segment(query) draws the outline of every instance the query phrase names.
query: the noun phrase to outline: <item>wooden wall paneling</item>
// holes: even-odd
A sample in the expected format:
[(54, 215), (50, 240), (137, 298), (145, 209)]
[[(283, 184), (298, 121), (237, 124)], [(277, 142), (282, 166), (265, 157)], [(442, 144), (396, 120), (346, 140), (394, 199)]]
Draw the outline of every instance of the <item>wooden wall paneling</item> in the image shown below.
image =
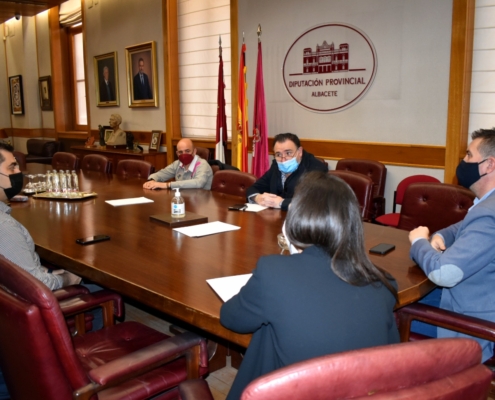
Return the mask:
[(178, 48), (178, 22), (177, 13), (178, 9), (177, 0), (162, 0), (162, 10), (163, 44), (164, 42), (163, 56), (165, 80), (165, 97), (166, 129), (167, 164), (172, 163), (174, 159), (172, 150), (172, 138), (181, 138), (180, 125), (180, 108), (179, 85)]
[(455, 172), (460, 159), (464, 157), (467, 146), (469, 119), (472, 64), (474, 29), (475, 0), (453, 0), (451, 52), (448, 111), (446, 142), (444, 183), (456, 183)]

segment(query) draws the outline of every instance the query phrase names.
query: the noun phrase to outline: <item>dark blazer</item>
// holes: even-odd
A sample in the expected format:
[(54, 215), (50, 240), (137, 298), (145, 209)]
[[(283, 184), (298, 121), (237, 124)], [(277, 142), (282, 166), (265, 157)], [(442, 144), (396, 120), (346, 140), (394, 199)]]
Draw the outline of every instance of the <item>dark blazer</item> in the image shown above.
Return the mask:
[(134, 100), (153, 99), (153, 95), (150, 87), (149, 80), (147, 74), (143, 73), (144, 84), (141, 83), (140, 74), (138, 73), (134, 76), (133, 80)]
[(260, 258), (251, 278), (238, 294), (224, 304), (221, 309), (221, 323), (227, 328), (239, 333), (254, 333), (230, 392), (227, 400), (238, 399), (246, 385), (257, 377), (287, 365), (315, 357), (350, 350), (400, 342), (393, 313), (395, 299), (389, 290), (382, 285), (353, 286), (343, 281), (334, 274), (330, 267), (330, 257), (321, 249), (311, 245), (300, 254), (289, 256), (273, 255)]
[(269, 193), (278, 195), (284, 199), (281, 208), (283, 210), (287, 210), (293, 196), (295, 188), (300, 177), (305, 172), (317, 170), (327, 172), (328, 168), (326, 164), (315, 158), (313, 154), (303, 151), (303, 155), (300, 163), (296, 171), (289, 175), (285, 182), (285, 184), (282, 188), (281, 173), (275, 160), (273, 160), (270, 169), (246, 191), (248, 199), (251, 195), (256, 194)]
[(108, 87), (110, 95), (109, 95), (107, 90), (107, 86), (104, 80), (103, 79), (100, 83), (100, 92), (99, 90), (100, 97), (100, 101), (102, 102), (111, 101), (115, 101), (115, 93), (112, 82), (108, 80)]

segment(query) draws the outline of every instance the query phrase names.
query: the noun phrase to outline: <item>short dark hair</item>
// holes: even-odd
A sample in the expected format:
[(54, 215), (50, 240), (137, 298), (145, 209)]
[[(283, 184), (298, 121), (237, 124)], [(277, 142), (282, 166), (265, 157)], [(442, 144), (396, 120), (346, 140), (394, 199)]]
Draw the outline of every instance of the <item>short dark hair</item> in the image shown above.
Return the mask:
[(296, 146), (298, 149), (300, 146), (300, 141), (297, 135), (290, 133), (279, 133), (281, 134), (277, 134), (274, 138), (273, 145), (277, 143), (282, 143), (286, 141), (287, 140), (291, 140)]
[[(0, 141), (0, 150), (4, 150), (11, 153), (14, 151), (13, 146), (7, 143), (3, 142)], [(4, 162), (5, 161), (5, 157), (3, 156), (1, 152), (0, 153), (0, 164)]]
[(478, 138), (482, 139), (478, 147), (478, 150), (482, 156), (486, 158), (490, 156), (495, 157), (495, 128), (490, 129), (481, 129), (474, 131), (471, 135), (472, 140), (478, 139)]
[(329, 256), (330, 267), (339, 278), (352, 285), (361, 286), (379, 282), (383, 284), (397, 297), (397, 292), (390, 282), (391, 277), (378, 269), (370, 260), (367, 255), (364, 244), (364, 233), (358, 201), (352, 189), (341, 179), (321, 171), (313, 171), (302, 175), (296, 188), (286, 219), (285, 228), (288, 240), (297, 247), (304, 248), (314, 245), (324, 250)]

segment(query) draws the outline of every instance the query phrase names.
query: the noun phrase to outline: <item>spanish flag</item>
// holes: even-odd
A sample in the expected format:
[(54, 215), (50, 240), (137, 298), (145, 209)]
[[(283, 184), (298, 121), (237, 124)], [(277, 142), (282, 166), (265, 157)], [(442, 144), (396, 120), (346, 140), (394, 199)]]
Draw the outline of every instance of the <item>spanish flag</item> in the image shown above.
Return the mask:
[(248, 139), (248, 103), (246, 91), (247, 91), (246, 74), (247, 67), (246, 66), (245, 59), (246, 45), (243, 43), (241, 50), (239, 73), (238, 96), (238, 118), (237, 131), (238, 135), (237, 156), (237, 165), (240, 170), (244, 172), (248, 172), (248, 155), (247, 151)]

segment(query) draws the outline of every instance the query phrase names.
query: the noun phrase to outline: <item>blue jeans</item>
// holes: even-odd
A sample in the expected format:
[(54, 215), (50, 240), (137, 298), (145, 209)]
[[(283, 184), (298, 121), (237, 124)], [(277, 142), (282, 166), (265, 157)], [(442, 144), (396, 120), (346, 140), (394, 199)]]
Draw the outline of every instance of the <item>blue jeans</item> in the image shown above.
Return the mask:
[[(103, 317), (101, 308), (99, 308), (92, 311), (90, 312), (92, 313), (94, 318), (92, 322), (93, 327), (91, 331), (95, 331), (101, 329), (103, 326)], [(95, 284), (91, 283), (86, 283), (82, 282), (81, 285), (85, 286), (91, 293), (98, 291), (103, 289), (103, 288)]]
[[(437, 338), (437, 327), (433, 325), (427, 324), (423, 322), (417, 321), (412, 321), (411, 327), (411, 331), (417, 333), (425, 335), (433, 338)], [(428, 305), (436, 307), (439, 307), (441, 298), (442, 290), (441, 288), (436, 288), (426, 296), (419, 301), (419, 303)]]

